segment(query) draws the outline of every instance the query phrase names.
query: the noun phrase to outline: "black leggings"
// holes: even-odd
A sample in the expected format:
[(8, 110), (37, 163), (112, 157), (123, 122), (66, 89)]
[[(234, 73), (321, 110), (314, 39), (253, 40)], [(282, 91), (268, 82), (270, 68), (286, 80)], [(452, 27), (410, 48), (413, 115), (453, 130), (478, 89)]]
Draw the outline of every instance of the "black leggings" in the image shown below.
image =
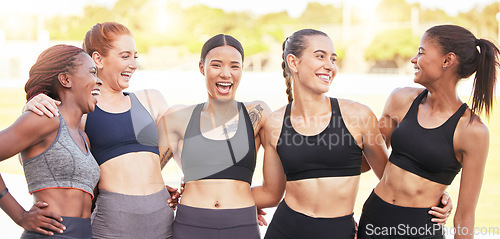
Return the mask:
[(373, 192), (372, 192), (364, 204), (358, 228), (358, 239), (371, 239), (376, 238), (385, 239), (402, 238), (439, 239), (444, 238), (442, 226), (430, 221), (434, 217), (427, 212), (431, 209), (429, 208), (422, 208), (404, 207), (391, 204), (384, 201)]
[(92, 231), (91, 222), (90, 218), (70, 217), (62, 217), (63, 219), (62, 223), (66, 228), (62, 234), (55, 232), (53, 236), (47, 236), (36, 232), (28, 231), (24, 231), (21, 236), (21, 239), (36, 239), (40, 238), (61, 239), (88, 239), (92, 238)]
[(287, 238), (292, 239), (329, 239), (333, 238), (338, 239), (352, 239), (355, 235), (355, 230), (353, 214), (350, 214), (345, 216), (332, 218), (314, 218), (293, 210), (283, 200), (276, 209), (272, 220), (265, 234), (265, 239), (283, 239)]
[(260, 233), (257, 220), (257, 215), (256, 206), (234, 209), (208, 209), (192, 207), (180, 204), (179, 204), (174, 222), (173, 231), (173, 239), (231, 239), (260, 239)]

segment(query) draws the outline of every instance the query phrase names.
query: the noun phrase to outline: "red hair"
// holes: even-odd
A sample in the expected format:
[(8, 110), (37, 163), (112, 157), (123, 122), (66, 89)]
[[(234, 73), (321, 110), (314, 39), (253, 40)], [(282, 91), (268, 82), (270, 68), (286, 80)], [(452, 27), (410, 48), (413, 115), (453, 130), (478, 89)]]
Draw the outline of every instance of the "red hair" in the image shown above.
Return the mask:
[(28, 101), (39, 93), (43, 93), (54, 99), (60, 100), (56, 90), (56, 86), (58, 82), (58, 75), (62, 73), (67, 73), (75, 67), (76, 56), (85, 51), (78, 47), (68, 45), (60, 44), (51, 47), (43, 51), (39, 56), (35, 64), (31, 68), (29, 72), (29, 78), (25, 86), (26, 98)]
[(91, 57), (94, 52), (98, 52), (104, 57), (108, 55), (109, 51), (113, 46), (112, 44), (119, 36), (124, 35), (132, 35), (129, 29), (123, 25), (115, 22), (102, 22), (94, 25), (86, 34), (84, 39), (83, 48)]

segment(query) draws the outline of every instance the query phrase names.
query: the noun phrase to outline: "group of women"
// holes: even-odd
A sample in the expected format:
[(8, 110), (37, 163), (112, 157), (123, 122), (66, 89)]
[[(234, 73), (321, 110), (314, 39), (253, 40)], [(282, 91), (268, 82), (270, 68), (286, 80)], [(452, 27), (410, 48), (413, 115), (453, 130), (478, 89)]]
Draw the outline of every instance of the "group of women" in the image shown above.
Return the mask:
[[(235, 95), (242, 76), (244, 50), (239, 41), (229, 35), (219, 34), (209, 39), (202, 48), (199, 69), (205, 78), (208, 100), (204, 103), (189, 106), (179, 105), (169, 107), (159, 91), (144, 90), (133, 93), (125, 92), (136, 67), (137, 52), (131, 33), (121, 24), (109, 22), (95, 25), (86, 35), (82, 49), (68, 46), (54, 46), (42, 53), (30, 72), (30, 79), (26, 85), (27, 111), (10, 127), (0, 132), (0, 160), (20, 152), (29, 188), (37, 202), (28, 213), (14, 200), (0, 179), (0, 207), (25, 230), (21, 238), (134, 238), (260, 238), (258, 219), (264, 208), (278, 206), (264, 238), (355, 238), (443, 238), (442, 225), (450, 213), (451, 203), (444, 191), (462, 168), (462, 178), (454, 223), (456, 227), (468, 228), (469, 235), (456, 235), (470, 238), (488, 147), (488, 130), (477, 114), (491, 112), (499, 49), (490, 41), (477, 38), (466, 29), (453, 25), (434, 26), (423, 35), (416, 56), (411, 60), (415, 68), (415, 81), (426, 88), (399, 88), (390, 95), (379, 122), (369, 107), (353, 101), (325, 96), (337, 72), (335, 49), (328, 35), (318, 30), (304, 29), (294, 33), (283, 42), (283, 73), (287, 87), (289, 104), (273, 112), (263, 101), (237, 102)], [(371, 168), (380, 181), (364, 205), (359, 225), (354, 221), (353, 212), (361, 174)], [(184, 173), (184, 183), (180, 193), (175, 188), (165, 187), (160, 170), (172, 156)], [(461, 102), (456, 93), (457, 82), (475, 73), (472, 108)], [(263, 186), (250, 187), (260, 144), (264, 147)], [(436, 228), (413, 235), (401, 230), (382, 233), (401, 224), (413, 228), (429, 227)], [(390, 158), (386, 147), (392, 147)], [(97, 199), (92, 211), (94, 193)], [(174, 220), (173, 210), (177, 206)]]

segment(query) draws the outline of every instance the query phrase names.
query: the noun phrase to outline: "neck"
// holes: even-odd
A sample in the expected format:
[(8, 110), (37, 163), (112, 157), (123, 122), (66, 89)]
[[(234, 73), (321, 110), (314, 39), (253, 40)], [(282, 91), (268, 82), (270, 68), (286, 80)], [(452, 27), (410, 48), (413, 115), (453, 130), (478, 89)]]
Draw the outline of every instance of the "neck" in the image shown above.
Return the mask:
[(61, 103), (58, 107), (60, 113), (63, 117), (66, 124), (69, 128), (78, 128), (80, 127), (81, 119), (83, 114), (81, 110), (78, 109), (78, 107), (69, 105), (64, 103), (65, 101), (61, 99)]
[(237, 104), (235, 100), (222, 100), (224, 101), (209, 98), (208, 102), (204, 105), (203, 111), (205, 111), (210, 114), (211, 120), (212, 118), (213, 126), (215, 127), (227, 122), (229, 120), (233, 118), (238, 112)]
[(456, 110), (457, 105), (461, 105), (463, 103), (460, 99), (457, 94), (457, 84), (450, 81), (441, 81), (435, 81), (441, 84), (436, 84), (424, 85), (429, 92), (424, 102), (429, 105), (431, 109), (434, 109), (439, 111)]
[(319, 94), (306, 89), (302, 89), (299, 87), (293, 87), (294, 100), (292, 106), (295, 112), (305, 117), (309, 115), (316, 115), (324, 112), (327, 103), (329, 109), (330, 108), (329, 97), (324, 94)]

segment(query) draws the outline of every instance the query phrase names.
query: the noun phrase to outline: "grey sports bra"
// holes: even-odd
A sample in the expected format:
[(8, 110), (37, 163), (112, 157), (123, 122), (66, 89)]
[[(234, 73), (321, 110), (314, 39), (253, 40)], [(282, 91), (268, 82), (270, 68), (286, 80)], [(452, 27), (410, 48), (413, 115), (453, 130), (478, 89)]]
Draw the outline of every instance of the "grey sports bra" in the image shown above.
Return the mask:
[(69, 188), (78, 189), (88, 193), (93, 197), (93, 191), (98, 182), (100, 175), (99, 166), (90, 152), (87, 143), (84, 138), (87, 153), (83, 152), (74, 141), (71, 136), (62, 115), (60, 115), (60, 126), (55, 140), (45, 151), (38, 155), (27, 160), (22, 163), (30, 194), (42, 190), (52, 188)]

